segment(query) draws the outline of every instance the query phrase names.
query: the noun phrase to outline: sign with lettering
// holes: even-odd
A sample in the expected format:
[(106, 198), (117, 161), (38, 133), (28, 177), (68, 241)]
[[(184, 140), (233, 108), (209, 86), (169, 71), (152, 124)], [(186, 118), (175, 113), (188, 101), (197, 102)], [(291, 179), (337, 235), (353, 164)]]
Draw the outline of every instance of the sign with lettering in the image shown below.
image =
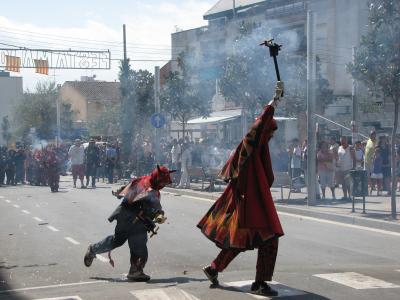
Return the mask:
[(0, 48), (0, 67), (6, 67), (10, 57), (14, 57), (19, 58), (19, 68), (37, 68), (37, 61), (47, 61), (47, 65), (48, 69), (110, 69), (111, 65), (111, 55), (110, 51), (90, 51), (68, 50), (32, 49), (5, 49)]

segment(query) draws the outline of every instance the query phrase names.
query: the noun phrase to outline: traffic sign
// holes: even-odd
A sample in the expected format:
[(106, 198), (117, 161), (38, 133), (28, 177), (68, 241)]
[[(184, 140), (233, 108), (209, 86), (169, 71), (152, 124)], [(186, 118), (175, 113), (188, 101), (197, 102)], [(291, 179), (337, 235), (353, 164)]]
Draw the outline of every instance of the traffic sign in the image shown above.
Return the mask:
[(164, 126), (166, 122), (165, 116), (159, 113), (154, 113), (151, 117), (150, 121), (151, 121), (152, 126), (156, 128), (160, 128)]

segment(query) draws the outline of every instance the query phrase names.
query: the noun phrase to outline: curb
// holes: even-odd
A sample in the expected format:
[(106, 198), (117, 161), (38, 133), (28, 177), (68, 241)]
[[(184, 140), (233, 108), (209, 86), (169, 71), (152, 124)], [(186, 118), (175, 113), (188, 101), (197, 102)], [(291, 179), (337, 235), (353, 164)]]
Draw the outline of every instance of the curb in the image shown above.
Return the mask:
[[(296, 214), (304, 216), (317, 218), (326, 220), (367, 227), (383, 230), (391, 231), (400, 233), (400, 223), (397, 223), (389, 221), (371, 219), (366, 217), (356, 216), (351, 216), (334, 213), (326, 212), (316, 211), (311, 207), (305, 208), (291, 207), (284, 205), (274, 203), (278, 211), (289, 213)], [(188, 190), (165, 187), (163, 190), (173, 194), (184, 195), (203, 198), (211, 200), (216, 200), (221, 193), (215, 193), (213, 194)]]

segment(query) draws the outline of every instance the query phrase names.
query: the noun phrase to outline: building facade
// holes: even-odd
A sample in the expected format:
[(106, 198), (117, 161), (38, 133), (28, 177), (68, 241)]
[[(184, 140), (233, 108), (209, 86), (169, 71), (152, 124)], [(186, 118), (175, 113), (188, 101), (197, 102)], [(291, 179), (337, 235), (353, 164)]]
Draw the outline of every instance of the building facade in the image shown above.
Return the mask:
[[(4, 117), (8, 116), (9, 121), (11, 122), (14, 108), (15, 104), (22, 99), (23, 93), (23, 77), (11, 77), (9, 72), (0, 71), (0, 125), (2, 122)], [(2, 131), (0, 137), (0, 145), (7, 143), (4, 141)]]
[[(299, 0), (220, 0), (202, 16), (207, 21), (209, 25), (171, 34), (172, 54), (172, 70), (178, 70), (176, 59), (183, 50), (191, 53), (193, 63), (202, 67), (198, 75), (203, 79), (217, 80), (220, 76), (225, 59), (234, 51), (232, 46), (235, 41), (240, 24), (247, 23), (263, 24), (271, 28), (271, 32), (288, 37), (294, 47), (305, 51), (307, 46), (307, 11), (313, 11), (316, 16), (316, 54), (319, 60), (322, 75), (327, 79), (337, 101), (329, 106), (329, 115), (334, 118), (339, 114), (341, 123), (349, 127), (352, 113), (352, 79), (346, 69), (346, 65), (352, 61), (353, 53), (353, 48), (358, 46), (360, 39), (365, 32), (368, 21), (368, 0), (351, 1), (347, 0), (311, 0), (307, 1)], [(369, 120), (363, 119), (365, 124)]]
[(120, 86), (119, 82), (96, 81), (94, 77), (82, 77), (80, 81), (66, 81), (61, 87), (59, 93), (60, 100), (66, 103), (70, 103), (74, 114), (73, 121), (79, 123), (86, 123), (94, 121), (98, 115), (99, 115), (112, 107), (120, 105), (121, 101)]

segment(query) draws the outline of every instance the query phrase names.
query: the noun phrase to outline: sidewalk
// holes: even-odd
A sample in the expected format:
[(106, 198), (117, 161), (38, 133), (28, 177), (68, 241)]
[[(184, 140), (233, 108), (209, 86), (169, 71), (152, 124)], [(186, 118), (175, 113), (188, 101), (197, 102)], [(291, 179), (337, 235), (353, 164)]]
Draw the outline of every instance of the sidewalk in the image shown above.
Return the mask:
[[(327, 200), (316, 200), (315, 205), (307, 205), (307, 190), (303, 188), (301, 193), (291, 193), (291, 200), (287, 200), (289, 192), (289, 188), (283, 188), (283, 200), (281, 194), (281, 190), (278, 186), (270, 189), (278, 211), (303, 215), (348, 223), (374, 227), (388, 230), (392, 230), (400, 232), (400, 194), (398, 193), (396, 198), (397, 202), (397, 220), (392, 220), (391, 213), (391, 200), (390, 196), (376, 196), (375, 190), (373, 196), (366, 197), (366, 214), (362, 213), (363, 204), (362, 198), (357, 198), (355, 202), (355, 213), (352, 212), (352, 201), (348, 200), (341, 200), (343, 195), (340, 187), (335, 190), (337, 200), (328, 199), (331, 195), (330, 190), (326, 189)], [(205, 198), (215, 200), (220, 196), (225, 186), (216, 186), (217, 191), (213, 192), (201, 191), (201, 184), (191, 184), (191, 189), (165, 188), (164, 190), (171, 193)]]

